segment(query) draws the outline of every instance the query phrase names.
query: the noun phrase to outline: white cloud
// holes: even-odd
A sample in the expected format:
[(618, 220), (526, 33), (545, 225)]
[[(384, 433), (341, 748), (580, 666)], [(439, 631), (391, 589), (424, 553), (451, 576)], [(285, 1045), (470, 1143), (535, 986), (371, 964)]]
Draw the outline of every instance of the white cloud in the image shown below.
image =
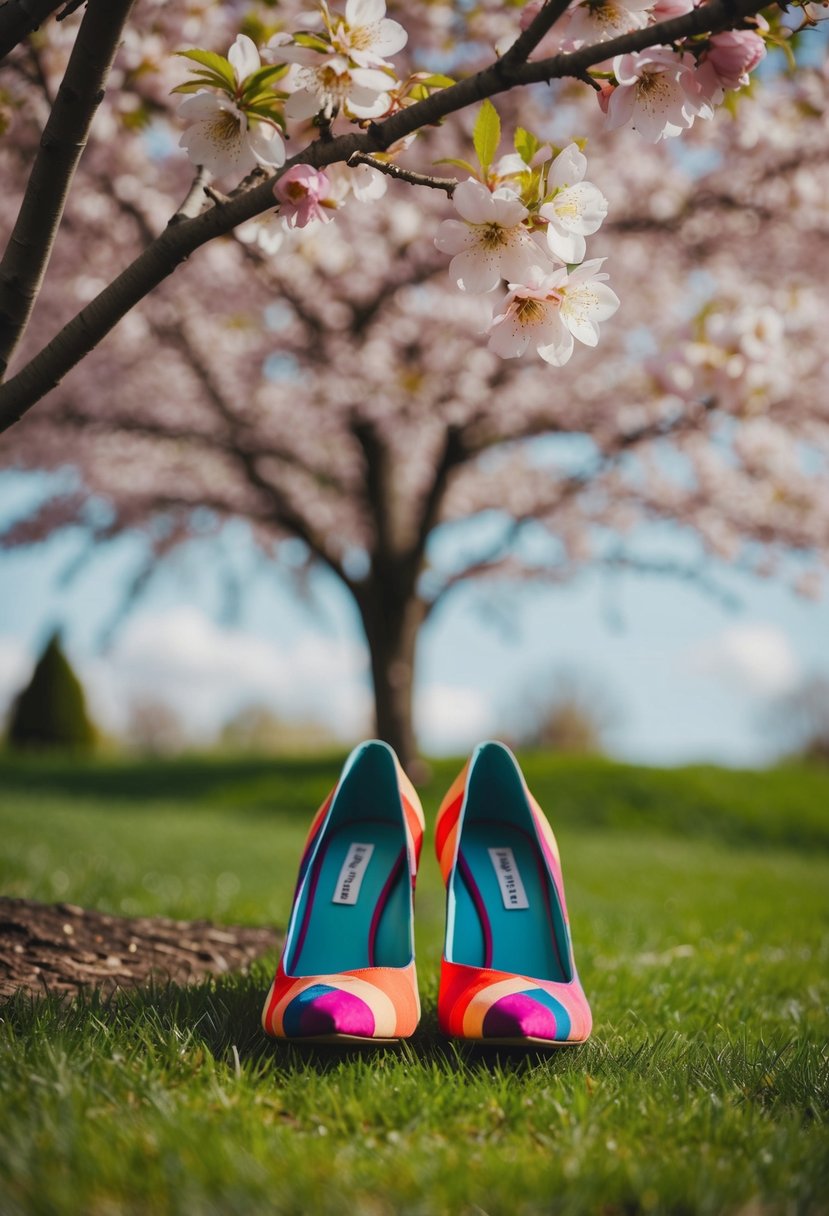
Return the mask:
[(197, 735), (210, 735), (233, 711), (250, 702), (263, 703), (282, 716), (294, 719), (314, 719), (324, 723), (346, 740), (363, 734), (369, 717), (370, 698), (365, 676), (366, 660), (361, 646), (309, 635), (282, 646), (239, 629), (219, 626), (195, 608), (181, 607), (163, 614), (137, 616), (127, 624), (110, 653), (80, 666), (95, 711), (116, 730), (124, 726), (130, 702), (141, 697), (167, 701)]
[(432, 684), (415, 695), (415, 722), (420, 744), (425, 752), (432, 755), (453, 754), (468, 751), (476, 743), (492, 735), (495, 716), (491, 702), (483, 692), (468, 687), (439, 684)]
[(791, 690), (800, 678), (801, 668), (792, 644), (786, 634), (776, 626), (759, 623), (747, 623), (727, 629), (715, 637), (701, 643), (686, 653), (684, 665), (698, 674), (720, 678), (733, 686), (740, 692), (766, 697), (773, 697)]

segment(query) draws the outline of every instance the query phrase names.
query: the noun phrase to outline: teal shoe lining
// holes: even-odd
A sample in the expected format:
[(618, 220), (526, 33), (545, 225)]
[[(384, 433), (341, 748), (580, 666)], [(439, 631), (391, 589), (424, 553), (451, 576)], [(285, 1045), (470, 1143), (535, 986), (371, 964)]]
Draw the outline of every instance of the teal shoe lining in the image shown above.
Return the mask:
[[(310, 878), (305, 911), (291, 965), (291, 975), (326, 974), (372, 966), (402, 966), (408, 961), (408, 906), (405, 844), (401, 845), (401, 833), (394, 825), (370, 820), (355, 820), (333, 832), (318, 859)], [(374, 850), (365, 870), (356, 903), (352, 905), (333, 902), (342, 868), (354, 843), (373, 844)]]
[[(502, 744), (490, 743), (479, 748), (470, 770), (457, 862), (450, 888), (447, 957), (457, 963), (565, 983), (571, 981), (569, 938), (555, 887), (548, 872), (521, 777), (513, 756)], [(510, 849), (526, 895), (527, 908), (506, 907), (489, 849)]]
[[(453, 958), (456, 962), (561, 982), (569, 979), (558, 950), (550, 902), (549, 881), (540, 863), (537, 845), (521, 830), (497, 821), (475, 823), (465, 828), (458, 869), (461, 882), (456, 884), (455, 924)], [(510, 848), (527, 897), (528, 908), (505, 908), (501, 890), (488, 849)]]
[[(392, 751), (384, 744), (372, 741), (355, 752), (343, 776), (316, 854), (311, 863), (292, 922), (293, 943), (286, 955), (286, 973), (293, 976), (331, 974), (374, 966), (402, 967), (412, 959), (411, 894), (404, 821)], [(364, 872), (355, 904), (334, 902), (341, 872), (354, 843), (374, 845)]]

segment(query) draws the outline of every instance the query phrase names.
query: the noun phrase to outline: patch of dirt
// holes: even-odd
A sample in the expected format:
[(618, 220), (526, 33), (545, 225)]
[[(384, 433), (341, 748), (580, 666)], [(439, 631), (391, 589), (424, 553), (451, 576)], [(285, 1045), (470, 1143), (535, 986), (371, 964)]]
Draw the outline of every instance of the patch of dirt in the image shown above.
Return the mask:
[(207, 920), (179, 921), (166, 918), (130, 918), (113, 916), (65, 903), (49, 905), (33, 901), (0, 897), (0, 1000), (22, 989), (36, 995), (52, 991), (76, 996), (82, 989), (96, 988), (107, 995), (120, 988), (138, 987), (152, 978), (187, 984), (209, 975), (244, 969), (256, 958), (281, 946), (281, 936), (271, 929), (240, 926), (218, 926)]

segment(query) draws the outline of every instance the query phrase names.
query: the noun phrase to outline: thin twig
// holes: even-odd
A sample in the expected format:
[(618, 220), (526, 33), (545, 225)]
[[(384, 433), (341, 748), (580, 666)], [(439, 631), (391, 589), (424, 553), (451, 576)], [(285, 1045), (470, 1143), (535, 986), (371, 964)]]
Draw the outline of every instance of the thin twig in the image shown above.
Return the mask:
[(407, 169), (391, 162), (381, 161), (366, 153), (357, 151), (347, 161), (349, 166), (366, 165), (397, 180), (401, 180), (413, 185), (427, 187), (445, 191), (450, 198), (459, 184), (456, 179), (431, 176)]
[(223, 205), (229, 203), (229, 196), (224, 194), (211, 185), (204, 185), (204, 194), (217, 205)]

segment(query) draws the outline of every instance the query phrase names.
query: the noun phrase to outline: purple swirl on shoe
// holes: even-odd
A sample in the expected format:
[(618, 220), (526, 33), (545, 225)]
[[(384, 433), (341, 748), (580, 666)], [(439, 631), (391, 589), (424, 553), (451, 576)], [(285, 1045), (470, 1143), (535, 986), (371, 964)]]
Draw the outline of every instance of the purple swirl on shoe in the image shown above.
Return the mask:
[(508, 995), (495, 1002), (485, 1015), (482, 1028), (484, 1038), (533, 1038), (551, 1041), (566, 1041), (570, 1028), (570, 1020), (562, 1004), (542, 990), (537, 989), (527, 992)]
[(333, 1034), (372, 1037), (375, 1029), (374, 1015), (366, 1003), (355, 995), (328, 985), (318, 984), (305, 989), (290, 1002), (283, 1016), (283, 1023), (287, 1035), (295, 1038), (329, 1035)]

